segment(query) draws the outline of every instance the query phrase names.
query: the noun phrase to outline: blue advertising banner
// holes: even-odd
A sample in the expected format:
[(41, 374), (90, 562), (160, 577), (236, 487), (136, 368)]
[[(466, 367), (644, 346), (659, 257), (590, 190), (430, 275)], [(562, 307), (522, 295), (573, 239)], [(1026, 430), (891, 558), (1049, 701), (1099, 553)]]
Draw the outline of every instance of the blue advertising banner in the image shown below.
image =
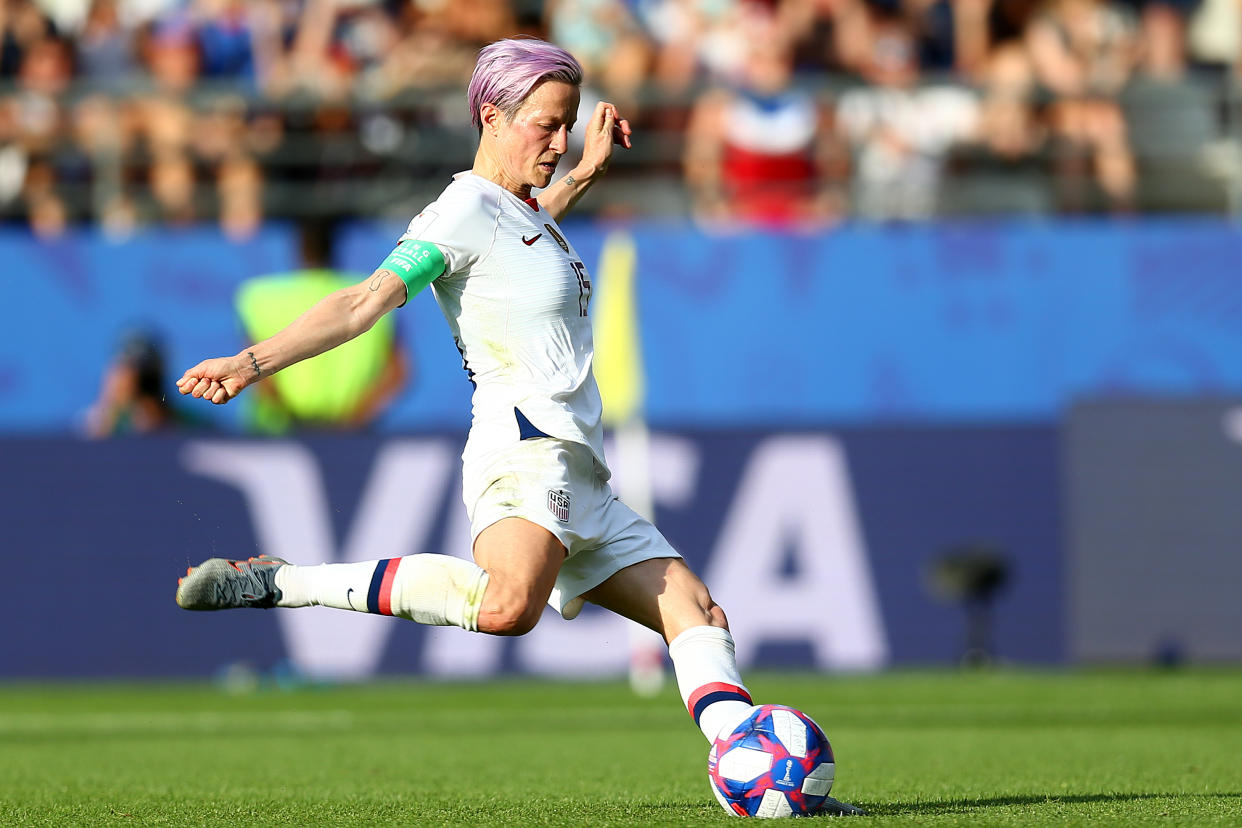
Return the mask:
[[(647, 417), (660, 425), (788, 427), (834, 422), (1055, 420), (1077, 397), (1108, 394), (1189, 396), (1242, 388), (1242, 283), (1233, 264), (1242, 260), (1242, 231), (1234, 224), (1210, 220), (1144, 220), (1125, 223), (1107, 221), (991, 222), (908, 225), (847, 225), (816, 235), (743, 234), (712, 236), (688, 224), (572, 225), (566, 232), (605, 292), (603, 259), (610, 239), (633, 239), (636, 255), (635, 274), (647, 385)], [(393, 413), (395, 421), (454, 415), (461, 391), (431, 378), (431, 372), (459, 364), (433, 302), (411, 331), (427, 388), (415, 387)], [(402, 229), (359, 225), (343, 236), (340, 253), (346, 266), (366, 270)]]
[[(241, 342), (232, 296), (244, 277), (288, 269), (297, 261), (294, 238), (287, 228), (269, 225), (248, 242), (231, 242), (213, 228), (141, 233), (126, 241), (112, 241), (100, 232), (83, 231), (48, 242), (13, 229), (0, 229), (0, 280), (6, 297), (0, 308), (0, 430), (63, 432), (72, 429), (99, 390), (102, 373), (127, 332), (144, 331), (160, 338), (169, 367), (177, 373), (209, 355), (237, 352)], [(215, 415), (222, 423), (234, 423), (236, 412), (220, 412)]]
[[(6, 596), (0, 603), (0, 677), (203, 676), (240, 661), (265, 670), (283, 662), (310, 676), (363, 677), (384, 672), (466, 677), (508, 671), (558, 675), (611, 674), (624, 671), (635, 636), (630, 624), (591, 608), (569, 623), (549, 612), (534, 633), (514, 641), (327, 609), (191, 613), (174, 606), (176, 577), (206, 557), (268, 553), (301, 563), (368, 560), (429, 551), (465, 556), (469, 535), (460, 499), (459, 434), (390, 437), (344, 436), (272, 441), (201, 437), (84, 442), (57, 438), (1, 439)], [(895, 664), (954, 663), (964, 651), (965, 618), (961, 608), (939, 602), (926, 585), (930, 566), (949, 548), (981, 541), (1003, 551), (1014, 574), (995, 604), (993, 642), (1000, 659), (1052, 663), (1064, 658), (1060, 507), (1055, 429), (1048, 427), (659, 432), (651, 434), (650, 466), (657, 522), (704, 578), (731, 619), (742, 664), (832, 670), (872, 669)]]
[[(713, 237), (688, 224), (613, 226), (578, 223), (567, 232), (603, 293), (608, 289), (603, 262), (611, 240), (633, 241), (649, 421), (665, 428), (726, 427), (789, 428), (848, 422), (1053, 422), (1079, 397), (1121, 393), (1171, 397), (1242, 393), (1242, 282), (1234, 272), (1242, 256), (1242, 230), (1225, 220), (1144, 220), (1130, 222), (1068, 221), (887, 226), (847, 225), (813, 236), (750, 234)], [(210, 230), (142, 235), (120, 244), (87, 233), (44, 244), (12, 231), (0, 232), (5, 300), (0, 310), (0, 431), (44, 432), (70, 431), (98, 391), (102, 372), (125, 329), (144, 328), (164, 339), (171, 379), (204, 357), (235, 353), (243, 346), (233, 294), (244, 279), (296, 266), (292, 229), (271, 226), (252, 242), (236, 245)], [(465, 428), (470, 392), (448, 330), (429, 292), (397, 312), (398, 333), (412, 361), (412, 381), (375, 427), (384, 432)], [(388, 253), (402, 227), (358, 224), (341, 232), (338, 265), (362, 278)], [(240, 404), (199, 414), (221, 430), (238, 430)]]

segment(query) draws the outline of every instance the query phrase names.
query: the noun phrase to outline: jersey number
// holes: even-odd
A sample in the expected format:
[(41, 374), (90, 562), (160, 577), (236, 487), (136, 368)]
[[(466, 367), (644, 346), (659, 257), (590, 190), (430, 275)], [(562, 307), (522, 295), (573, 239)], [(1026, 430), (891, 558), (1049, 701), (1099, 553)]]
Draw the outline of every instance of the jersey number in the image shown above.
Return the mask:
[(570, 263), (574, 269), (576, 274), (580, 290), (579, 302), (580, 316), (585, 317), (588, 315), (588, 306), (592, 288), (591, 283), (586, 274), (584, 263), (578, 261), (574, 261)]

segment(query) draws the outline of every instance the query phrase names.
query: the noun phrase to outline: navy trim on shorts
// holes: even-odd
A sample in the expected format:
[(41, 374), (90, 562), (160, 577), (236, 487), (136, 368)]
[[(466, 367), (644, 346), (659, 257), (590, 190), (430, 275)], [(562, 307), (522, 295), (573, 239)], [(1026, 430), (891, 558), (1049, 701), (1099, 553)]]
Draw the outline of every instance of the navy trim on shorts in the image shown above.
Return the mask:
[(515, 416), (519, 429), (519, 439), (524, 440), (538, 438), (551, 438), (551, 435), (547, 434), (539, 429), (516, 407), (514, 409)]

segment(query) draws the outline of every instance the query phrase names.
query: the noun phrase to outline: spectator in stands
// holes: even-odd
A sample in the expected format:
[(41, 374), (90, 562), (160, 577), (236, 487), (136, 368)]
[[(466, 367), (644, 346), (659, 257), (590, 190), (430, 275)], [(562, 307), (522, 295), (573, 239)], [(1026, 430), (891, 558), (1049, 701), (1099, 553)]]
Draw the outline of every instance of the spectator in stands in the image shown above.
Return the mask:
[(641, 89), (646, 79), (652, 58), (652, 45), (624, 0), (548, 0), (544, 6), (545, 27), (551, 40), (567, 50), (582, 64), (588, 77), (594, 78), (606, 98), (634, 118), (639, 110)]
[(76, 40), (79, 74), (91, 86), (116, 94), (123, 94), (138, 81), (139, 66), (135, 31), (122, 21), (117, 0), (93, 0)]
[(1125, 8), (1108, 0), (1046, 0), (1044, 7), (1029, 24), (1026, 39), (1038, 80), (1054, 96), (1048, 112), (1054, 141), (1063, 207), (1072, 210), (1093, 209), (1099, 200), (1087, 185), (1094, 184), (1102, 195), (1104, 207), (1124, 210), (1132, 206), (1136, 181), (1135, 163), (1127, 139), (1126, 123), (1116, 97), (1130, 77), (1137, 54), (1134, 21)]
[(791, 48), (778, 37), (774, 22), (769, 20), (766, 28), (758, 29), (750, 46), (745, 71), (735, 83), (709, 88), (694, 105), (686, 135), (683, 164), (697, 217), (712, 222), (739, 222), (782, 227), (815, 225), (840, 215), (842, 204), (834, 189), (836, 182), (829, 173), (837, 154), (826, 106), (813, 95), (793, 86)]
[(256, 36), (253, 30), (255, 14), (262, 14), (263, 10), (252, 11), (251, 4), (240, 0), (195, 0), (189, 12), (199, 59), (201, 75), (206, 79), (246, 79), (252, 81), (256, 78)]
[(1161, 211), (1189, 209), (1226, 210), (1226, 191), (1220, 176), (1212, 176), (1210, 162), (1217, 140), (1222, 137), (1216, 123), (1212, 90), (1188, 72), (1185, 7), (1163, 0), (1145, 3), (1140, 10), (1140, 47), (1136, 70), (1120, 96), (1132, 148), (1136, 154), (1138, 206), (1148, 210)]
[(764, 25), (772, 15), (770, 5), (749, 0), (725, 0), (713, 3), (694, 0), (651, 0), (639, 6), (643, 22), (655, 42), (654, 77), (667, 95), (685, 95), (699, 79), (734, 81), (744, 65), (750, 44), (756, 39), (749, 25), (758, 20)]
[(201, 104), (193, 120), (192, 133), (186, 137), (196, 156), (204, 162), (214, 164), (247, 148), (246, 100), (235, 94), (221, 94), (212, 96)]
[(867, 4), (862, 0), (784, 0), (778, 6), (776, 14), (780, 27), (791, 44), (796, 71), (818, 77), (828, 77), (847, 72), (860, 72), (865, 63), (866, 45), (868, 35)]
[(216, 189), (220, 227), (227, 237), (234, 240), (243, 240), (251, 237), (258, 232), (264, 218), (263, 197), (263, 178), (261, 169), (252, 157), (239, 153), (235, 153), (220, 161), (216, 173)]
[(49, 17), (44, 14), (33, 0), (0, 0), (0, 78), (15, 78), (19, 73), (26, 54), (32, 47), (57, 34), (55, 27)]
[(448, 85), (465, 85), (471, 75), (478, 51), (476, 47), (457, 38), (448, 27), (434, 17), (428, 17), (411, 4), (402, 16), (397, 43), (381, 60), (374, 74), (372, 90), (377, 97), (390, 98), (406, 90), (442, 87)]
[(75, 102), (72, 114), (72, 138), (88, 155), (114, 157), (132, 144), (133, 134), (132, 117), (123, 112), (115, 97), (99, 92), (84, 96)]
[(156, 21), (149, 26), (141, 49), (143, 61), (150, 79), (156, 90), (168, 95), (184, 96), (200, 78), (200, 56), (194, 32), (188, 18), (181, 12)]
[(0, 209), (7, 213), (16, 202), (23, 189), (27, 172), (29, 158), (21, 138), (18, 126), (18, 113), (15, 99), (0, 99)]
[(424, 23), (440, 27), (456, 40), (469, 45), (476, 51), (486, 45), (519, 31), (517, 18), (511, 0), (453, 0), (453, 2), (437, 2), (423, 3)]
[(133, 107), (137, 137), (142, 141), (141, 153), (148, 158), (168, 154), (182, 153), (188, 150), (191, 140), (195, 133), (195, 114), (185, 102), (178, 97), (158, 94), (136, 100)]
[(382, 84), (381, 69), (385, 59), (399, 43), (402, 35), (396, 16), (381, 4), (364, 4), (341, 10), (335, 28), (335, 39), (351, 64), (355, 67), (358, 88), (369, 91)]
[(122, 191), (115, 194), (102, 203), (97, 209), (95, 220), (100, 230), (105, 237), (113, 241), (123, 241), (131, 237), (138, 228), (138, 209), (132, 196), (127, 192)]
[[(337, 17), (336, 4), (331, 0), (307, 0), (296, 20), (286, 20), (272, 11), (273, 19), (265, 20), (260, 31), (268, 45), (264, 49), (273, 53), (266, 59), (271, 63), (263, 79), (265, 95), (279, 99), (299, 92), (337, 97), (350, 71), (346, 54), (334, 48), (332, 36)], [(272, 29), (291, 26), (287, 34), (277, 38)], [(288, 46), (282, 45), (287, 36)]]
[(33, 153), (50, 153), (60, 138), (64, 127), (63, 96), (72, 81), (74, 68), (68, 43), (54, 36), (31, 42), (22, 54), (15, 101), (18, 126), (27, 150)]
[(148, 167), (148, 183), (150, 198), (147, 214), (148, 220), (167, 226), (186, 227), (200, 221), (205, 217), (200, 204), (194, 165), (188, 156), (181, 152), (165, 152), (155, 157)]
[(131, 119), (127, 117), (111, 96), (101, 93), (93, 93), (78, 101), (73, 110), (72, 143), (88, 170), (85, 177), (90, 189), (89, 199), (92, 214), (99, 216), (105, 206), (122, 193), (124, 186), (123, 158), (133, 143)]
[(1242, 4), (1234, 0), (1202, 0), (1180, 10), (1188, 17), (1187, 50), (1192, 60), (1197, 66), (1209, 69), (1218, 74), (1242, 77)]
[(54, 166), (47, 157), (40, 155), (28, 156), (28, 161), (24, 169), (24, 176), (21, 186), (21, 196), (28, 212), (37, 203), (43, 200), (48, 196), (54, 196), (59, 200), (57, 189), (58, 182)]
[(818, 73), (849, 73), (863, 75), (870, 61), (869, 46), (873, 26), (871, 16), (877, 13), (902, 19), (916, 40), (919, 68), (932, 75), (941, 76), (955, 73), (964, 79), (974, 79), (983, 68), (989, 48), (988, 17), (994, 5), (993, 0), (781, 0), (776, 7), (783, 30), (791, 35), (795, 44), (795, 61), (799, 70)]
[(65, 150), (65, 138), (69, 121), (65, 107), (66, 94), (73, 77), (73, 63), (69, 42), (56, 36), (48, 36), (29, 43), (22, 56), (16, 93), (12, 100), (20, 145), (27, 159), (27, 171), (23, 192), (32, 226), (45, 237), (61, 234), (70, 216), (71, 209), (62, 186), (62, 173), (77, 165)]
[(851, 148), (854, 161), (853, 204), (856, 214), (873, 219), (927, 219), (936, 211), (946, 154), (958, 143), (974, 139), (978, 126), (979, 108), (975, 93), (955, 85), (922, 83), (915, 35), (905, 17), (881, 6), (872, 6), (868, 18), (868, 52), (862, 75), (866, 85), (848, 89), (839, 99), (836, 116), (838, 130)]
[(999, 158), (1016, 159), (1040, 153), (1045, 131), (1034, 104), (1036, 91), (1033, 67), (1026, 51), (1017, 41), (1000, 44), (989, 56), (983, 79), (984, 96), (980, 121), (979, 138)]
[(1035, 101), (1034, 73), (1026, 50), (1020, 41), (1010, 40), (999, 45), (991, 53), (981, 74), (982, 94), (977, 131), (973, 139), (959, 144), (951, 151), (950, 164), (953, 174), (946, 178), (941, 211), (953, 214), (963, 213), (976, 215), (1017, 214), (1035, 215), (1048, 212), (1053, 206), (1047, 151), (1047, 131)]
[[(791, 92), (778, 104), (750, 91), (753, 46), (792, 48), (792, 71), (810, 86), (830, 87), (846, 75), (858, 75), (865, 85), (840, 97), (838, 109), (822, 106), (810, 166), (821, 184), (810, 214), (836, 213), (830, 186), (850, 153), (829, 152), (834, 138), (853, 150), (854, 209), (863, 215), (917, 218), (935, 214), (946, 152), (965, 177), (949, 194), (956, 210), (989, 203), (1006, 188), (978, 182), (1012, 177), (1013, 209), (1225, 209), (1221, 180), (1242, 170), (1242, 153), (1223, 122), (1222, 89), (1197, 82), (1188, 67), (1242, 77), (1242, 6), (1238, 0), (549, 0), (545, 3), (486, 0), (344, 3), (334, 0), (69, 0), (0, 0), (0, 80), (15, 90), (0, 99), (0, 213), (13, 218), (39, 206), (40, 227), (56, 228), (57, 218), (102, 220), (122, 235), (138, 218), (213, 221), (244, 237), (263, 211), (247, 164), (258, 161), (274, 215), (306, 203), (304, 192), (366, 212), (403, 196), (363, 184), (396, 167), (436, 176), (467, 157), (468, 124), (453, 122), (425, 91), (466, 83), (480, 45), (522, 30), (539, 35), (540, 23), (589, 65), (611, 99), (632, 100), (650, 127), (646, 155), (630, 159), (644, 179), (673, 174), (687, 138), (686, 171), (698, 214), (781, 222), (805, 211), (798, 196), (777, 210), (789, 181), (806, 177), (805, 129), (784, 128), (803, 104)], [(720, 113), (748, 106), (747, 122), (775, 148), (792, 152), (765, 208), (735, 206), (725, 179), (746, 191), (737, 151), (748, 139), (721, 141)], [(674, 185), (646, 187), (647, 202), (682, 210), (683, 191)], [(1029, 184), (1049, 158), (1057, 197), (1050, 203)], [(202, 204), (186, 209), (184, 164), (203, 178)], [(159, 180), (167, 198), (160, 212), (143, 200), (143, 182)], [(1031, 93), (1010, 93), (997, 75), (1034, 75)], [(924, 84), (951, 75), (980, 86), (976, 105), (962, 88)], [(210, 211), (214, 191), (227, 217)]]
[(67, 207), (59, 194), (51, 189), (31, 195), (28, 199), (28, 212), (30, 232), (38, 239), (45, 241), (57, 238), (63, 235), (68, 228), (69, 216)]

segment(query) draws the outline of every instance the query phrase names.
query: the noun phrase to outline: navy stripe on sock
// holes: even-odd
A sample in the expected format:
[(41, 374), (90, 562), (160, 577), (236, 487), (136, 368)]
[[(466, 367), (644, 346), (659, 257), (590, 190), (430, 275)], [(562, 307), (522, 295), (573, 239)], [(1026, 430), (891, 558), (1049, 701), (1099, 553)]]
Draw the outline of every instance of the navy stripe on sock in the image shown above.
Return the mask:
[(378, 561), (370, 583), (367, 598), (367, 611), (374, 614), (380, 614), (379, 598), (384, 576), (391, 559), (386, 559)]
[(711, 705), (720, 701), (733, 700), (741, 701), (747, 704), (751, 704), (751, 699), (747, 696), (739, 692), (722, 690), (710, 693), (705, 695), (696, 702), (692, 711), (692, 714), (695, 724), (698, 725), (702, 713)]

